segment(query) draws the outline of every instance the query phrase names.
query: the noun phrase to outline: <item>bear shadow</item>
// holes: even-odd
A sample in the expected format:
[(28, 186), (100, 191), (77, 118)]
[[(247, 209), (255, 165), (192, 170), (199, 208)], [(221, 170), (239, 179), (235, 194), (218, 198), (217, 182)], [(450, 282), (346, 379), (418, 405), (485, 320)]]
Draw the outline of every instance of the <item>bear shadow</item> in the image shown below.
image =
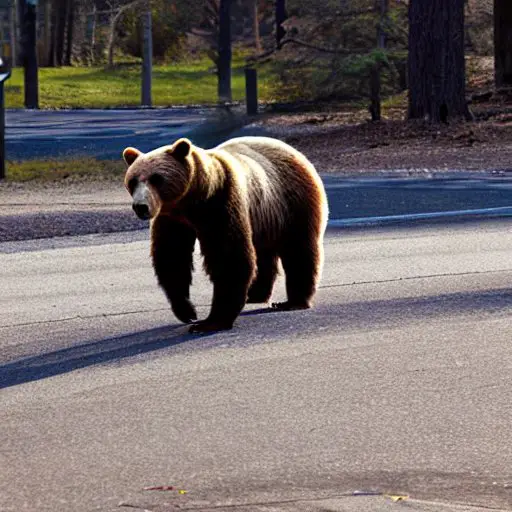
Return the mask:
[(200, 336), (188, 332), (189, 325), (177, 324), (152, 329), (85, 343), (33, 356), (24, 357), (6, 363), (0, 366), (0, 389), (55, 376), (91, 366), (117, 362), (130, 357), (178, 346), (190, 341), (194, 341), (199, 337), (203, 337), (216, 333), (206, 333)]

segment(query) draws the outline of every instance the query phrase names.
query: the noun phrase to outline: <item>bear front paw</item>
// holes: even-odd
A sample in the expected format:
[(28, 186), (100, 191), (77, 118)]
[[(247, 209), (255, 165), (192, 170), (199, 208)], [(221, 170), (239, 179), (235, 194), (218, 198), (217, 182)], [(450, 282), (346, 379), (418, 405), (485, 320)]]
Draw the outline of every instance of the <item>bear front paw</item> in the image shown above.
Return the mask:
[(287, 302), (272, 303), (271, 308), (278, 311), (284, 311), (303, 310), (311, 308), (311, 304), (307, 302), (295, 302), (285, 301)]
[(179, 302), (172, 302), (172, 308), (173, 312), (180, 321), (184, 323), (191, 323), (197, 319), (197, 314), (194, 305), (188, 300), (184, 300)]
[(193, 325), (189, 329), (189, 333), (204, 333), (213, 332), (232, 329), (233, 325), (232, 323), (204, 320)]

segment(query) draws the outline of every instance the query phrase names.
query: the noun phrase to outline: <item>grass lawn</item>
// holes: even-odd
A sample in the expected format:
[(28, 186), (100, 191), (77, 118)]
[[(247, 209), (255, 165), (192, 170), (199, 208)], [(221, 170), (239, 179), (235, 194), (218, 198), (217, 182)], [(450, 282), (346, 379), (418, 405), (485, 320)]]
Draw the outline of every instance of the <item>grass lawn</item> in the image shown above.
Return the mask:
[(102, 180), (115, 179), (122, 181), (126, 168), (126, 164), (121, 159), (113, 161), (107, 160), (100, 160), (92, 158), (30, 160), (21, 162), (11, 161), (6, 161), (6, 182), (27, 182), (31, 181), (42, 182), (49, 182), (82, 179), (89, 178)]
[[(110, 70), (103, 67), (81, 67), (39, 68), (39, 86), (40, 108), (97, 108), (131, 106), (140, 106), (141, 68), (140, 62), (120, 65)], [(153, 65), (152, 97), (154, 106), (192, 105), (197, 104), (215, 104), (217, 100), (217, 78), (213, 70), (210, 59), (204, 58), (195, 61), (165, 65)], [(23, 108), (23, 69), (15, 68), (5, 87), (5, 100), (7, 108)], [(244, 58), (236, 56), (233, 60), (232, 83), (233, 101), (245, 100)], [(262, 102), (270, 100), (272, 77), (268, 70), (261, 69), (258, 74), (259, 98)]]

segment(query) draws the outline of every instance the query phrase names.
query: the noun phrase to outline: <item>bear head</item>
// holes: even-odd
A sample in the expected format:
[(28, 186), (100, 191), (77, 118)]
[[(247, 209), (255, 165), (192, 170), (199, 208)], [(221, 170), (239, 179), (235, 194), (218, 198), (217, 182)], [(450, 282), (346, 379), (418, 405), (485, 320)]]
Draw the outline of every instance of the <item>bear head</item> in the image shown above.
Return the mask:
[(185, 196), (191, 185), (192, 179), (192, 167), (188, 161), (193, 144), (187, 139), (182, 138), (169, 146), (164, 146), (147, 153), (144, 153), (130, 146), (123, 151), (123, 157), (128, 166), (125, 176), (125, 185), (133, 200), (132, 206), (139, 219), (149, 219), (155, 217), (164, 208), (168, 209), (178, 204), (180, 200)]

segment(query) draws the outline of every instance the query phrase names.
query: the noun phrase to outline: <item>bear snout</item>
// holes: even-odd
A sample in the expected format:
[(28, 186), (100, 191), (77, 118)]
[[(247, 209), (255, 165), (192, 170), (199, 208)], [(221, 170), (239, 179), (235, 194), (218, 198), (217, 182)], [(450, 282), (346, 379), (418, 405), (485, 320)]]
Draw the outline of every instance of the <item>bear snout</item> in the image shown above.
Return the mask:
[(133, 203), (132, 207), (134, 211), (139, 218), (143, 220), (146, 220), (150, 218), (150, 213), (149, 208), (147, 204), (139, 203)]

